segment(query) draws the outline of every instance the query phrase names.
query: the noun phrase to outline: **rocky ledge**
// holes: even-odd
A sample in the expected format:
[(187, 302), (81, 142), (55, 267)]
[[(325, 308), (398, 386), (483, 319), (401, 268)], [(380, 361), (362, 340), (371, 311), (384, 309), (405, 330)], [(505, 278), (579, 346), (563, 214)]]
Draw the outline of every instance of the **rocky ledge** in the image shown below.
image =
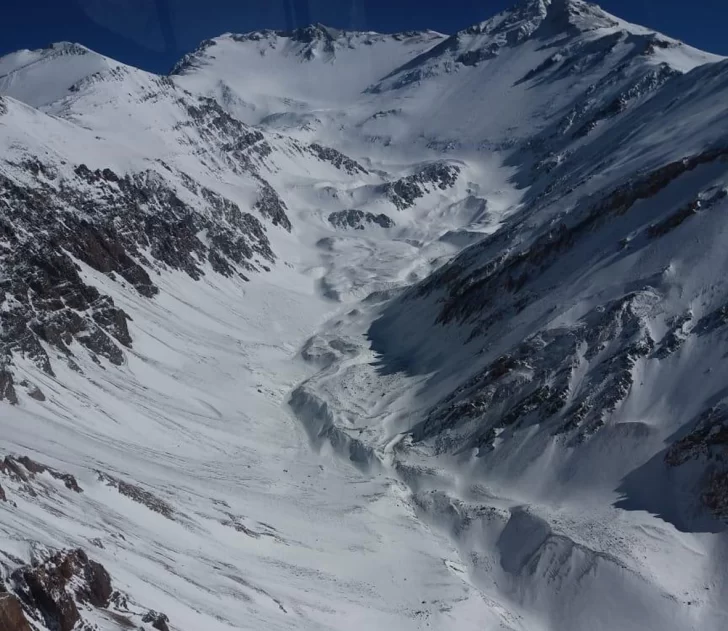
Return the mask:
[(350, 229), (363, 230), (368, 225), (376, 225), (385, 228), (389, 228), (394, 227), (395, 223), (391, 218), (384, 214), (376, 214), (355, 209), (349, 209), (340, 211), (332, 212), (328, 217), (329, 223), (336, 228), (343, 229)]
[[(19, 396), (13, 380), (12, 355), (27, 357), (49, 375), (54, 375), (49, 347), (72, 368), (80, 370), (74, 356), (83, 349), (99, 364), (102, 358), (115, 365), (124, 363), (124, 349), (133, 345), (127, 324), (129, 317), (110, 297), (85, 281), (82, 264), (136, 290), (141, 295), (151, 299), (158, 291), (147, 270), (178, 270), (197, 280), (208, 271), (246, 279), (245, 274), (265, 269), (275, 258), (260, 219), (240, 209), (236, 204), (182, 174), (171, 172), (169, 177), (155, 170), (121, 175), (107, 168), (92, 170), (82, 163), (75, 167), (70, 176), (67, 169), (30, 159), (20, 164), (0, 165), (0, 289), (4, 290), (0, 299), (0, 398), (16, 404)], [(258, 210), (275, 225), (290, 229), (284, 203), (262, 179)], [(184, 201), (172, 183), (176, 175), (187, 198), (191, 195), (196, 202)]]

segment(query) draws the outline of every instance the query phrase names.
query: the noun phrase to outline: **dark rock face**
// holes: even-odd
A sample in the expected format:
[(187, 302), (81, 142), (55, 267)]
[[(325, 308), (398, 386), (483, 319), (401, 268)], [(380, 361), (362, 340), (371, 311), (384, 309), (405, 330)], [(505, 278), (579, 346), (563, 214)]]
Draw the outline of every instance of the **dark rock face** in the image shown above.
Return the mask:
[[(0, 315), (0, 399), (16, 404), (18, 395), (9, 369), (13, 352), (26, 356), (47, 373), (53, 375), (50, 357), (40, 342), (47, 343), (70, 361), (73, 357), (72, 342), (78, 342), (94, 358), (103, 357), (117, 366), (124, 362), (123, 348), (133, 344), (127, 325), (128, 317), (110, 298), (84, 282), (70, 254), (97, 271), (126, 282), (146, 297), (153, 297), (158, 291), (145, 268), (158, 267), (179, 270), (198, 280), (204, 273), (200, 262), (207, 260), (215, 272), (228, 276), (259, 270), (254, 259), (271, 262), (275, 259), (261, 222), (252, 214), (242, 212), (237, 205), (186, 177), (183, 184), (200, 199), (200, 208), (193, 208), (182, 201), (158, 172), (151, 171), (121, 176), (108, 169), (92, 171), (83, 164), (76, 166), (73, 178), (61, 177), (53, 167), (32, 159), (18, 166), (38, 177), (33, 186), (20, 184), (0, 174), (0, 240), (7, 245), (0, 252), (0, 290), (4, 290)], [(291, 229), (284, 206), (271, 187), (266, 187), (258, 209), (275, 224)], [(199, 237), (206, 233), (206, 243)]]
[[(503, 230), (470, 249), (430, 277), (418, 290), (419, 295), (427, 295), (433, 291), (445, 289), (447, 293), (438, 321), (443, 323), (476, 319), (480, 322), (473, 333), (477, 336), (486, 332), (489, 324), (525, 308), (536, 298), (525, 289), (543, 274), (563, 255), (577, 246), (599, 227), (624, 215), (640, 200), (653, 197), (679, 177), (701, 165), (721, 159), (728, 154), (728, 149), (716, 148), (669, 164), (607, 192), (600, 197), (585, 199), (580, 208), (574, 210), (568, 220), (546, 227), (531, 240), (516, 248), (509, 248), (510, 231)], [(469, 261), (477, 260), (481, 252), (493, 250), (499, 252), (485, 263), (473, 268), (469, 266)], [(494, 296), (498, 296), (498, 306), (493, 303)]]
[(725, 198), (728, 193), (725, 189), (722, 189), (704, 199), (696, 199), (687, 204), (676, 211), (660, 222), (650, 226), (647, 233), (650, 238), (655, 238), (663, 236), (680, 226), (683, 222), (695, 215), (700, 211), (707, 210), (717, 202)]
[[(435, 439), (438, 450), (479, 448), (481, 456), (491, 450), (498, 430), (538, 424), (548, 426), (553, 435), (565, 435), (574, 443), (580, 442), (601, 428), (611, 412), (628, 396), (633, 384), (633, 369), (639, 360), (649, 355), (654, 346), (642, 314), (644, 306), (656, 302), (657, 298), (648, 292), (635, 292), (591, 311), (573, 327), (549, 330), (529, 337), (506, 354), (499, 357), (449, 395), (430, 411), (426, 420), (414, 429), (413, 438), (418, 441)], [(580, 364), (585, 373), (577, 380), (575, 376)], [(587, 370), (583, 368), (584, 359), (589, 363)]]
[[(666, 64), (661, 64), (658, 68), (647, 72), (622, 90), (620, 94), (612, 99), (610, 103), (598, 110), (593, 112), (584, 107), (583, 112), (584, 116), (588, 112), (589, 117), (574, 133), (574, 137), (579, 138), (588, 135), (600, 122), (616, 116), (627, 110), (630, 104), (645, 96), (654, 92), (667, 82), (671, 78), (680, 74)], [(611, 77), (607, 77), (606, 81), (609, 81)]]
[[(648, 41), (650, 36), (640, 36), (618, 31), (593, 40), (574, 42), (570, 41), (542, 63), (524, 75), (518, 83), (528, 82), (534, 87), (570, 76), (596, 71), (608, 64), (612, 68), (588, 87), (566, 110), (563, 116), (557, 117), (540, 133), (526, 139), (514, 157), (520, 165), (524, 159), (534, 164), (533, 168), (524, 171), (523, 185), (533, 185), (535, 176), (550, 173), (559, 163), (566, 178), (569, 172), (569, 157), (583, 143), (583, 139), (597, 130), (603, 123), (621, 116), (660, 91), (661, 87), (680, 73), (666, 64), (646, 65), (639, 51), (639, 43)], [(633, 44), (625, 54), (621, 45), (626, 43)]]
[(456, 58), (456, 62), (460, 63), (466, 66), (475, 66), (480, 62), (495, 58), (499, 54), (500, 46), (494, 43), (484, 47), (471, 51), (467, 51), (461, 54)]
[(32, 460), (26, 456), (17, 457), (7, 456), (0, 463), (0, 474), (8, 476), (13, 480), (25, 483), (32, 492), (32, 484), (36, 475), (47, 473), (56, 480), (62, 481), (67, 488), (77, 493), (82, 493), (83, 489), (79, 486), (75, 477), (71, 474), (59, 471), (55, 469)]
[(255, 204), (255, 208), (275, 225), (280, 226), (290, 232), (292, 227), (289, 219), (286, 213), (287, 207), (285, 203), (280, 197), (272, 186), (262, 178), (258, 178), (260, 182), (261, 186), (258, 200)]
[(139, 486), (130, 483), (101, 472), (97, 472), (99, 481), (103, 482), (108, 486), (115, 488), (118, 492), (134, 501), (143, 505), (151, 510), (160, 514), (169, 519), (174, 519), (175, 512), (171, 505), (164, 500), (147, 491)]
[(76, 550), (57, 552), (45, 561), (17, 569), (11, 575), (12, 585), (31, 616), (49, 628), (59, 631), (71, 631), (82, 620), (77, 603), (86, 603), (103, 609), (109, 605), (112, 593), (111, 581), (108, 573), (103, 566), (89, 559), (81, 549)]
[(0, 401), (4, 400), (12, 404), (17, 404), (18, 402), (17, 394), (14, 387), (12, 374), (5, 368), (0, 368)]
[(165, 614), (156, 612), (151, 610), (142, 617), (142, 622), (150, 624), (159, 631), (169, 631), (169, 618)]
[(334, 227), (342, 229), (352, 229), (361, 230), (365, 229), (367, 223), (377, 225), (383, 228), (390, 228), (395, 226), (394, 221), (385, 214), (381, 214), (375, 215), (374, 213), (353, 209), (339, 211), (333, 212), (328, 216), (328, 220)]
[(325, 50), (328, 52), (333, 52), (333, 46), (334, 38), (327, 28), (320, 24), (312, 24), (305, 27), (298, 28), (289, 32), (281, 31), (278, 33), (280, 36), (287, 37), (295, 41), (306, 44), (310, 44), (317, 41), (325, 42), (326, 46)]
[(235, 172), (241, 174), (257, 173), (261, 161), (271, 154), (272, 150), (262, 133), (249, 127), (229, 114), (212, 98), (203, 97), (185, 105), (189, 120), (178, 124), (177, 130), (187, 128), (194, 129), (209, 146), (215, 149), (216, 158), (224, 160), (225, 164)]
[(417, 200), (429, 192), (436, 189), (445, 190), (454, 186), (460, 173), (460, 168), (455, 165), (440, 162), (427, 165), (415, 173), (393, 182), (389, 182), (379, 187), (379, 191), (388, 197), (391, 202), (400, 210), (413, 206)]
[[(74, 476), (67, 473), (63, 473), (49, 467), (36, 462), (26, 456), (22, 456), (17, 459), (18, 462), (24, 466), (26, 470), (33, 474), (37, 474), (48, 473), (56, 479), (63, 481), (65, 486), (69, 489), (77, 493), (82, 493), (83, 491), (78, 484)], [(6, 462), (8, 461), (9, 457), (6, 457)]]
[(708, 409), (698, 417), (689, 433), (671, 445), (665, 456), (665, 462), (669, 467), (677, 468), (685, 466), (692, 462), (700, 463), (703, 472), (699, 481), (700, 493), (700, 501), (715, 517), (728, 523), (728, 404), (722, 402)]
[(175, 64), (170, 72), (170, 75), (181, 75), (192, 69), (199, 67), (199, 59), (200, 55), (210, 48), (216, 45), (215, 41), (211, 39), (207, 39), (202, 41), (195, 50), (185, 55)]
[[(645, 279), (643, 284), (618, 297), (594, 307), (573, 324), (544, 329), (503, 350), (458, 389), (432, 407), (424, 421), (412, 429), (413, 440), (429, 442), (437, 451), (457, 452), (476, 448), (483, 458), (514, 434), (512, 430), (533, 427), (573, 447), (602, 428), (635, 386), (637, 365), (649, 359), (663, 359), (679, 349), (688, 337), (705, 335), (728, 325), (728, 308), (719, 305), (695, 322), (691, 312), (676, 316), (667, 322), (668, 332), (659, 341), (652, 338), (652, 320), (663, 316), (664, 295), (652, 279)], [(666, 165), (588, 198), (581, 199), (570, 213), (535, 230), (524, 239), (519, 216), (516, 227), (507, 227), (466, 251), (427, 280), (403, 300), (414, 300), (437, 292), (441, 299), (438, 322), (472, 325), (470, 341), (484, 339), (484, 353), (499, 341), (492, 337), (493, 328), (532, 307), (537, 314), (550, 306), (545, 294), (555, 281), (544, 279), (550, 267), (577, 248), (588, 253), (591, 236), (630, 212), (638, 201), (655, 196), (680, 177), (702, 165), (724, 159), (728, 152), (718, 147)], [(697, 445), (708, 464), (705, 469), (703, 501), (715, 515), (728, 515), (728, 469), (717, 465), (721, 456), (707, 455), (708, 431), (704, 425), (678, 449), (682, 454), (686, 444)], [(679, 227), (699, 210), (704, 212), (722, 192), (711, 189), (695, 203), (679, 208), (660, 223), (645, 222), (637, 233), (643, 245)], [(719, 440), (722, 433), (712, 420), (708, 425)], [(624, 222), (625, 230), (634, 230), (635, 222)], [(535, 203), (536, 212), (543, 207)], [(517, 234), (521, 241), (511, 240)]]
[(27, 380), (23, 380), (19, 385), (27, 389), (28, 396), (37, 401), (42, 402), (46, 400), (45, 396), (41, 389), (37, 386), (29, 383)]
[(21, 606), (19, 601), (14, 595), (6, 593), (0, 593), (0, 628), (4, 631), (32, 631)]
[(313, 143), (308, 146), (308, 151), (319, 159), (330, 163), (338, 169), (342, 170), (350, 175), (363, 174), (369, 173), (364, 167), (354, 160), (334, 149), (329, 147), (325, 147), (317, 143)]

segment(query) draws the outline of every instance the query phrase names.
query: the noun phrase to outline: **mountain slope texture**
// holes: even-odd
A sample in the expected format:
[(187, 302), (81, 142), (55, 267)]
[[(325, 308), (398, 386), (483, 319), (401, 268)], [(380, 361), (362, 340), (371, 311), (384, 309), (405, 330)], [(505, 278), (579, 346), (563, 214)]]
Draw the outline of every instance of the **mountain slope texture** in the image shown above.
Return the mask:
[(161, 77), (68, 42), (0, 57), (0, 627), (8, 631), (155, 629), (163, 631), (437, 629), (535, 631), (716, 630), (728, 628), (728, 185), (728, 61), (623, 20), (584, 0), (525, 0), (511, 9), (453, 35), (424, 31), (389, 34), (344, 31), (316, 24), (298, 30), (226, 34), (204, 42)]

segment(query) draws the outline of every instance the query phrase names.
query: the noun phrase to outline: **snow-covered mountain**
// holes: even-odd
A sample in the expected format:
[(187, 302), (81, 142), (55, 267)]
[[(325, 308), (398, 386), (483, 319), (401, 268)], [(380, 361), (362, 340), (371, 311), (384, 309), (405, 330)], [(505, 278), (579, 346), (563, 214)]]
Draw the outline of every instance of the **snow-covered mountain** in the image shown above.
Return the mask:
[(0, 57), (0, 629), (417, 629), (723, 629), (728, 622), (728, 453), (725, 370), (728, 287), (724, 281), (728, 199), (728, 61), (617, 18), (582, 0), (529, 0), (450, 37), (431, 31), (385, 35), (311, 26), (300, 30), (226, 34), (203, 43), (162, 77), (68, 43)]

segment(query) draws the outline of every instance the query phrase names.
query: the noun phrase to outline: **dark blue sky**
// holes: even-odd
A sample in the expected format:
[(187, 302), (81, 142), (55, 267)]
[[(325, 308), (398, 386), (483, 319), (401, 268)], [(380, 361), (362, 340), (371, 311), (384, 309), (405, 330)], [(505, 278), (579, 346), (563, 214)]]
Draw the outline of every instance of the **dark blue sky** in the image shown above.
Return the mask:
[[(37, 48), (62, 40), (75, 41), (124, 62), (157, 72), (166, 72), (180, 56), (202, 40), (226, 31), (243, 32), (264, 28), (282, 29), (314, 22), (340, 27), (388, 32), (415, 29), (430, 28), (444, 32), (453, 32), (484, 19), (513, 4), (515, 0), (7, 0), (0, 14), (0, 55), (22, 48)], [(728, 55), (728, 39), (724, 30), (728, 20), (728, 0), (601, 0), (603, 8), (623, 18), (655, 29), (712, 52)]]

